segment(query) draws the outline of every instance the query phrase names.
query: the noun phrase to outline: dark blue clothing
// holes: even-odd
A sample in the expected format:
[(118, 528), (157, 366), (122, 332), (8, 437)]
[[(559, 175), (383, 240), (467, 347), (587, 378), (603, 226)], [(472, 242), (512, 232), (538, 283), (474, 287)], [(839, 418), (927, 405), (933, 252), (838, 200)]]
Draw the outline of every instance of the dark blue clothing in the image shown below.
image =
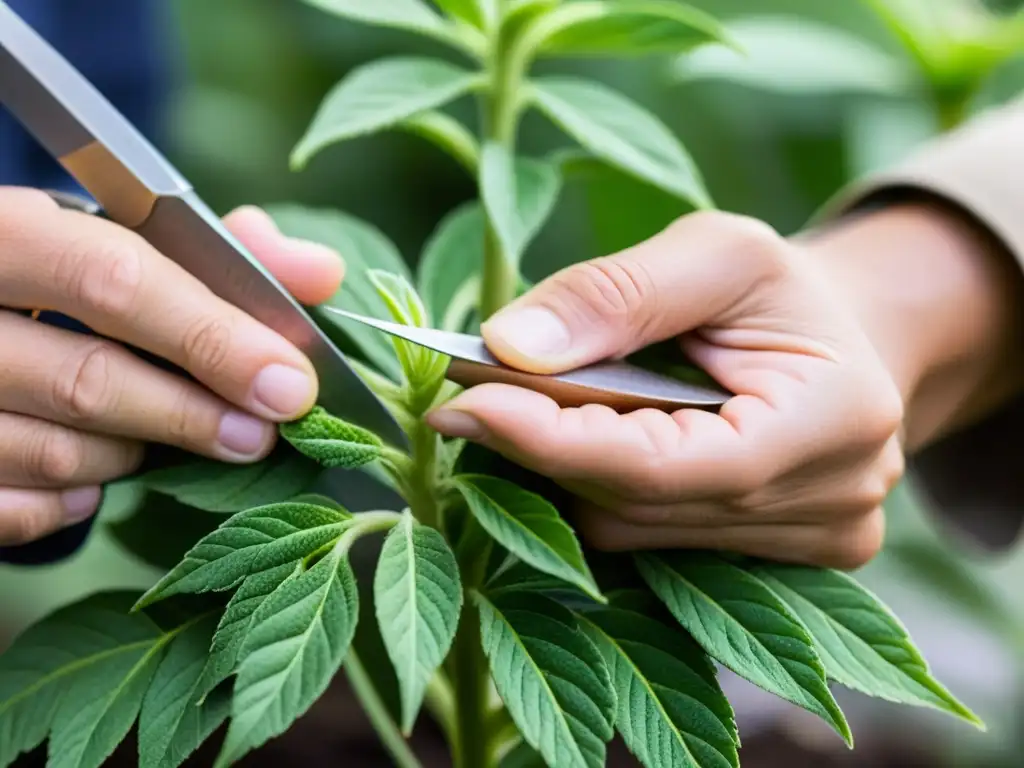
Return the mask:
[[(174, 43), (168, 0), (6, 0), (7, 4), (77, 68), (148, 138), (158, 145), (162, 109), (170, 81), (169, 52)], [(77, 186), (7, 112), (0, 108), (0, 185), (19, 185), (79, 191)]]

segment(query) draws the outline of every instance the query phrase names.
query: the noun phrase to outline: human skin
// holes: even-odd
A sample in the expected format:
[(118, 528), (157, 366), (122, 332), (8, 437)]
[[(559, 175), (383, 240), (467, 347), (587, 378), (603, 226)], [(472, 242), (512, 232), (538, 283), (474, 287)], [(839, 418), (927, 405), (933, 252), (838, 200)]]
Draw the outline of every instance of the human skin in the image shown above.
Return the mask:
[(855, 570), (879, 552), (884, 536), (883, 500), (904, 472), (904, 455), (985, 416), (1017, 394), (1021, 387), (1021, 284), (1015, 261), (977, 225), (944, 203), (921, 200), (852, 217), (822, 231), (786, 240), (759, 221), (718, 212), (687, 215), (651, 239), (620, 253), (571, 267), (551, 277), (486, 322), (481, 331), (494, 354), (509, 365), (548, 374), (610, 357), (620, 357), (655, 342), (677, 337), (685, 353), (735, 395), (717, 414), (690, 409), (669, 413), (647, 410), (620, 415), (600, 405), (563, 409), (541, 394), (505, 385), (484, 385), (468, 390), (429, 416), (430, 423), (443, 434), (471, 439), (559, 482), (579, 498), (575, 524), (594, 547), (610, 550), (657, 548), (717, 549), (806, 564)]
[[(0, 186), (0, 308), (55, 310), (77, 319), (104, 336), (164, 358), (193, 376), (195, 383), (151, 365), (113, 341), (51, 327), (6, 310), (0, 310), (0, 546), (28, 542), (94, 514), (100, 499), (100, 485), (135, 471), (141, 461), (144, 443), (164, 443), (224, 461), (243, 463), (258, 460), (270, 452), (277, 434), (273, 424), (302, 416), (317, 399), (317, 381), (310, 361), (285, 339), (227, 303), (132, 232), (107, 221), (58, 207), (44, 192)], [(244, 207), (225, 217), (226, 225), (301, 303), (314, 304), (326, 300), (341, 283), (344, 262), (326, 247), (285, 238), (263, 211)]]

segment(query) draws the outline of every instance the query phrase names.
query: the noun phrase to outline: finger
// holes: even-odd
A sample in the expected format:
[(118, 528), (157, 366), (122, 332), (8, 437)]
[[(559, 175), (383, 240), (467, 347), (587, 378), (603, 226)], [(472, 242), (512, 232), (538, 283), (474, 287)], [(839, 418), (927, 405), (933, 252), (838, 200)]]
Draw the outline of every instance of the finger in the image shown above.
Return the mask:
[(118, 344), (41, 324), (8, 312), (0, 312), (0, 368), (5, 372), (0, 389), (0, 410), (28, 415), (88, 432), (110, 434), (142, 441), (163, 443), (228, 462), (249, 462), (265, 456), (274, 445), (275, 429), (270, 423), (230, 406), (202, 387), (145, 362)]
[(98, 333), (144, 349), (181, 367), (227, 401), (274, 421), (293, 419), (308, 411), (317, 397), (317, 380), (309, 360), (290, 343), (237, 308), (220, 299), (195, 278), (155, 250), (138, 235), (99, 218), (59, 209), (46, 197), (34, 198), (25, 190), (0, 190), (0, 305), (57, 310), (78, 319)]
[(783, 241), (765, 225), (736, 216), (704, 213), (686, 217), (651, 239), (615, 255), (574, 265), (555, 274), (485, 322), (481, 330), (490, 350), (505, 363), (524, 370), (545, 374), (565, 370), (607, 358), (620, 356), (703, 325), (728, 323), (766, 302), (765, 292), (752, 289), (767, 284), (786, 269)]
[(226, 225), (239, 240), (285, 287), (299, 302), (308, 305), (317, 305), (330, 299), (340, 286), (344, 273), (344, 261), (334, 250), (321, 244), (287, 237), (279, 230), (271, 217), (258, 207), (244, 206), (227, 215), (224, 220)]
[(141, 443), (80, 432), (37, 419), (10, 413), (0, 413), (0, 486), (43, 489), (60, 489), (101, 484), (129, 474), (139, 467), (143, 457), (143, 448)]
[(99, 487), (92, 486), (65, 491), (33, 490), (0, 488), (0, 546), (17, 546), (37, 540), (56, 531), (82, 521), (96, 513), (101, 502), (102, 492)]
[(832, 526), (794, 525), (787, 526), (771, 525), (710, 529), (696, 528), (633, 526), (607, 512), (591, 507), (576, 517), (575, 523), (583, 538), (595, 548), (606, 551), (623, 551), (685, 549), (729, 552), (776, 561), (847, 570), (859, 568), (868, 562), (880, 551), (884, 535), (884, 514), (878, 509), (860, 519)]

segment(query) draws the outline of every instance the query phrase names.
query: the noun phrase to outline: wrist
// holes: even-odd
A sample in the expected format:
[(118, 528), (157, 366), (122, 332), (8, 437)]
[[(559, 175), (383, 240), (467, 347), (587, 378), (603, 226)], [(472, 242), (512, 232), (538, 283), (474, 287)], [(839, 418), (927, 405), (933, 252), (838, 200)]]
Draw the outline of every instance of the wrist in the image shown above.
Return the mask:
[(1021, 274), (1011, 255), (976, 222), (945, 203), (924, 201), (896, 205), (844, 221), (807, 241), (806, 246), (841, 299), (851, 307), (903, 395), (906, 413), (905, 433), (908, 450), (919, 448), (944, 434), (975, 421), (1019, 392), (1022, 380)]

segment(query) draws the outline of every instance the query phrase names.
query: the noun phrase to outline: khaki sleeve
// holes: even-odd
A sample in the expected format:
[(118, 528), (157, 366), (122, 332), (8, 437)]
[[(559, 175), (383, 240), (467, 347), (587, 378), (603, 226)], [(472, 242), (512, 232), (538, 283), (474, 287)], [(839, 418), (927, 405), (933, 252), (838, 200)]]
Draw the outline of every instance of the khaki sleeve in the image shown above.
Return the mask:
[[(997, 237), (1024, 268), (1024, 99), (985, 112), (961, 128), (925, 145), (900, 164), (850, 185), (829, 202), (814, 220), (819, 226), (853, 213), (916, 196), (938, 197), (966, 212)], [(974, 426), (950, 436), (909, 459), (908, 474), (944, 530), (965, 546), (990, 552), (1004, 551), (1017, 541), (1024, 523), (1024, 398)]]

